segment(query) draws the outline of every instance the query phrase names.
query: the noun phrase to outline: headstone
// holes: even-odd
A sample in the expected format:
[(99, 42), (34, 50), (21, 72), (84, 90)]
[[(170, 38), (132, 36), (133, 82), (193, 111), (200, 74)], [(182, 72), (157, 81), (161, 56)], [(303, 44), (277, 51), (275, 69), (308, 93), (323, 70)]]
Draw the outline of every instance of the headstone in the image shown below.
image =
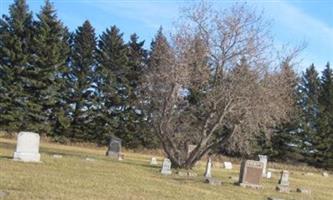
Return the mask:
[(187, 151), (188, 155), (198, 146), (196, 145), (188, 145), (188, 146), (187, 150), (189, 151)]
[(329, 176), (327, 172), (323, 172), (322, 175), (322, 176), (327, 177)]
[(158, 164), (157, 161), (156, 157), (152, 157), (150, 163), (150, 165), (157, 165)]
[(107, 152), (106, 151), (106, 155), (112, 158), (119, 159), (117, 160), (122, 160), (121, 147), (121, 139), (117, 137), (113, 136), (111, 136), (110, 141)]
[(3, 191), (0, 191), (0, 198), (4, 197), (8, 195), (8, 193)]
[(311, 190), (304, 188), (297, 188), (297, 190), (296, 191), (300, 193), (307, 194), (311, 194)]
[(216, 185), (214, 186), (221, 185), (222, 185), (222, 181), (218, 179), (210, 177), (211, 178), (208, 178), (204, 181), (207, 183), (211, 185)]
[(268, 160), (266, 155), (258, 155), (259, 159), (259, 161), (263, 163), (263, 167), (262, 176), (265, 177), (266, 177), (266, 173), (267, 161)]
[(266, 178), (270, 179), (272, 176), (272, 172), (269, 171), (268, 173), (267, 171)]
[(171, 167), (171, 161), (169, 159), (165, 158), (162, 165), (161, 173), (164, 175), (168, 175), (172, 174)]
[(197, 173), (196, 173), (192, 171), (188, 171), (187, 174), (189, 177), (197, 177)]
[(212, 177), (211, 172), (211, 165), (212, 167), (211, 157), (209, 157), (207, 161), (206, 167), (204, 175), (205, 178), (211, 178)]
[(54, 153), (53, 158), (62, 158), (64, 156), (56, 154), (55, 154)]
[(257, 189), (262, 187), (261, 184), (262, 173), (263, 167), (263, 163), (259, 161), (249, 160), (245, 160), (247, 161), (243, 161), (241, 165), (240, 172), (239, 182), (240, 186), (245, 187), (250, 187), (255, 188)]
[(289, 193), (290, 189), (289, 191), (289, 172), (285, 170), (284, 169), (281, 173), (281, 178), (280, 176), (279, 184), (276, 188), (277, 191), (282, 192)]
[(18, 135), (17, 142), (16, 151), (14, 154), (14, 160), (17, 160), (27, 162), (39, 162), (40, 160), (39, 147), (40, 142), (40, 138), (39, 134), (31, 132), (20, 132)]
[(95, 162), (94, 161), (96, 160), (93, 158), (87, 158), (84, 160), (89, 161)]
[(227, 169), (232, 169), (232, 163), (230, 162), (224, 162), (224, 168)]

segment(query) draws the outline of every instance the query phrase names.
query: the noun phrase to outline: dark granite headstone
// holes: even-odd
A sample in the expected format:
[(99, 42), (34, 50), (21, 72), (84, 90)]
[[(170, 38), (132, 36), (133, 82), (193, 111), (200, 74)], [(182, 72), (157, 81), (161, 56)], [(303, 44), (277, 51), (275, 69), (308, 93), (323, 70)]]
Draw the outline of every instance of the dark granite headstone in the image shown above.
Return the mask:
[(107, 152), (106, 151), (106, 155), (113, 158), (119, 159), (123, 158), (121, 156), (121, 139), (114, 136), (111, 136), (110, 141)]
[(240, 186), (244, 187), (261, 188), (261, 180), (263, 167), (263, 163), (259, 161), (249, 160), (245, 160), (247, 161), (243, 161), (241, 165), (239, 182)]

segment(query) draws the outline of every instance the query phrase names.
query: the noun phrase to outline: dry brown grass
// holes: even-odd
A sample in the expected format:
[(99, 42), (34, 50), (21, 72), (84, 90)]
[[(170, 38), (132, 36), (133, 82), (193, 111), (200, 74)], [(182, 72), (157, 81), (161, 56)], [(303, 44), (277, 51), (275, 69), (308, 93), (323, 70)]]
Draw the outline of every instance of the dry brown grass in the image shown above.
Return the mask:
[[(287, 165), (291, 170), (290, 180), (291, 184), (291, 189), (296, 190), (297, 186), (312, 189), (312, 195), (306, 195), (294, 192), (287, 194), (276, 193), (275, 189), (279, 176), (279, 170), (273, 170), (273, 179), (263, 179), (264, 190), (255, 190), (236, 186), (228, 176), (238, 176), (239, 166), (234, 164), (234, 169), (229, 171), (219, 168), (213, 168), (213, 175), (225, 183), (221, 186), (213, 186), (203, 183), (204, 162), (200, 163), (194, 170), (200, 175), (192, 179), (176, 176), (178, 175), (162, 176), (159, 172), (161, 167), (153, 167), (149, 165), (151, 155), (125, 151), (125, 161), (116, 161), (104, 156), (106, 148), (98, 147), (86, 147), (68, 146), (42, 142), (41, 147), (42, 163), (27, 163), (12, 161), (12, 155), (15, 150), (15, 140), (0, 138), (0, 190), (9, 193), (4, 199), (8, 200), (51, 199), (78, 199), (82, 200), (95, 199), (215, 199), (245, 199), (250, 200), (267, 199), (267, 197), (277, 197), (285, 199), (308, 199), (329, 200), (333, 199), (333, 178), (331, 174), (327, 179), (317, 172), (309, 176), (302, 175), (303, 171)], [(63, 158), (56, 159), (51, 156), (55, 154), (62, 154)], [(85, 157), (93, 157), (96, 161), (86, 161)], [(280, 164), (273, 167), (286, 167)], [(158, 157), (159, 164), (163, 157)], [(270, 168), (274, 166), (270, 164)]]

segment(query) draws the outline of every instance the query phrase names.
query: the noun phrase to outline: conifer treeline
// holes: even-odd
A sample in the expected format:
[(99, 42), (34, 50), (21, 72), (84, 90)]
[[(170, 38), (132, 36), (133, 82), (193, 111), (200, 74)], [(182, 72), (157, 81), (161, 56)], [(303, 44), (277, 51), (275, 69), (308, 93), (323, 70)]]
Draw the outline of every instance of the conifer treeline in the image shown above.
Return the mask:
[[(138, 108), (138, 100), (140, 96), (140, 81), (146, 70), (160, 60), (154, 59), (154, 51), (164, 50), (157, 41), (163, 40), (166, 45), (167, 40), (160, 29), (152, 42), (150, 51), (144, 49), (144, 42), (135, 34), (131, 35), (130, 41), (126, 43), (120, 30), (115, 26), (106, 29), (100, 36), (96, 36), (93, 26), (87, 20), (72, 34), (60, 21), (52, 4), (47, 0), (36, 17), (29, 10), (25, 0), (16, 0), (9, 8), (9, 14), (1, 17), (0, 26), (0, 130), (15, 132), (23, 130), (36, 132), (48, 135), (60, 142), (70, 141), (87, 141), (106, 144), (111, 133), (123, 139), (125, 145), (129, 147), (137, 147), (142, 146), (148, 148), (158, 147), (158, 140), (150, 130), (143, 110)], [(328, 63), (320, 77), (313, 64), (301, 76), (295, 90), (295, 97), (297, 101), (295, 108), (295, 117), (288, 123), (279, 125), (272, 132), (272, 138), (269, 142), (258, 140), (259, 148), (262, 153), (266, 153), (273, 158), (299, 160), (326, 167), (333, 167), (333, 71)]]
[(107, 29), (98, 37), (89, 21), (86, 21), (71, 34), (58, 18), (54, 6), (47, 0), (35, 19), (24, 0), (15, 0), (9, 9), (9, 15), (2, 17), (0, 27), (0, 53), (1, 57), (0, 70), (0, 88), (1, 92), (0, 107), (1, 114), (0, 121), (1, 129), (10, 132), (16, 132), (22, 130), (33, 131), (51, 136), (58, 141), (64, 141), (68, 140), (106, 143), (111, 133), (122, 138), (126, 146), (133, 147), (143, 146), (148, 147), (157, 147), (156, 139), (148, 130), (137, 107), (139, 81), (147, 64), (148, 52), (143, 48), (144, 44), (136, 34), (132, 34), (128, 43), (123, 40), (123, 35), (117, 27), (113, 26)]

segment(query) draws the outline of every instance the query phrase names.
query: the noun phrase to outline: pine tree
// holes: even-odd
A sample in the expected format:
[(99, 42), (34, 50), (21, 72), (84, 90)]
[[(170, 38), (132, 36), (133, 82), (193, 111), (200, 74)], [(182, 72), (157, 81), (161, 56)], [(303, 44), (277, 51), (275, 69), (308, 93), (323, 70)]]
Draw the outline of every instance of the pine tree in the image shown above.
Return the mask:
[(85, 21), (82, 26), (78, 27), (74, 35), (71, 56), (70, 81), (71, 83), (69, 96), (71, 100), (69, 103), (73, 105), (74, 110), (72, 112), (72, 120), (69, 137), (82, 140), (95, 139), (94, 133), (91, 129), (94, 124), (94, 116), (96, 105), (95, 99), (97, 90), (94, 83), (94, 75), (96, 67), (96, 38), (94, 29), (89, 21)]
[(30, 123), (34, 125), (39, 125), (42, 130), (47, 133), (55, 132), (58, 127), (68, 126), (69, 124), (68, 119), (66, 119), (64, 106), (66, 106), (66, 102), (63, 101), (63, 92), (66, 88), (64, 76), (67, 70), (66, 63), (69, 52), (69, 47), (67, 42), (69, 37), (68, 31), (58, 19), (53, 5), (47, 0), (41, 9), (40, 13), (37, 15), (38, 19), (35, 23), (35, 34), (33, 44), (34, 61), (29, 72), (29, 79), (26, 88), (30, 95), (29, 100), (29, 112), (31, 116)]
[(327, 63), (326, 67), (322, 74), (320, 91), (319, 100), (319, 116), (318, 127), (319, 125), (318, 131), (314, 138), (313, 142), (315, 146), (315, 161), (321, 166), (328, 168), (333, 168), (333, 72), (331, 68), (329, 63)]
[(309, 68), (308, 67), (302, 77), (301, 82), (299, 86), (299, 98), (300, 96), (299, 104), (302, 110), (302, 119), (300, 124), (300, 128), (302, 131), (302, 150), (303, 154), (308, 162), (313, 162), (313, 156), (314, 148), (313, 143), (315, 135), (318, 133), (319, 102), (320, 86), (320, 82), (319, 75), (315, 68), (313, 63)]
[(31, 62), (32, 56), (31, 49), (31, 43), (33, 35), (33, 23), (32, 14), (29, 10), (25, 0), (15, 0), (13, 4), (9, 8), (9, 16), (3, 15), (2, 19), (0, 19), (0, 128), (9, 131), (16, 131), (29, 129), (27, 121), (29, 114), (27, 111), (28, 105), (25, 88), (24, 87), (27, 77), (26, 70), (31, 67)]
[(121, 137), (123, 133), (120, 128), (125, 117), (124, 114), (127, 104), (127, 100), (129, 95), (129, 82), (127, 78), (128, 70), (128, 49), (122, 38), (122, 34), (116, 26), (112, 26), (111, 28), (103, 32), (98, 43), (98, 52), (97, 56), (98, 64), (98, 72), (99, 76), (98, 81), (100, 93), (100, 98), (99, 105), (101, 109), (101, 113), (99, 122), (102, 123), (103, 130), (100, 130), (100, 140), (105, 141), (111, 133)]

